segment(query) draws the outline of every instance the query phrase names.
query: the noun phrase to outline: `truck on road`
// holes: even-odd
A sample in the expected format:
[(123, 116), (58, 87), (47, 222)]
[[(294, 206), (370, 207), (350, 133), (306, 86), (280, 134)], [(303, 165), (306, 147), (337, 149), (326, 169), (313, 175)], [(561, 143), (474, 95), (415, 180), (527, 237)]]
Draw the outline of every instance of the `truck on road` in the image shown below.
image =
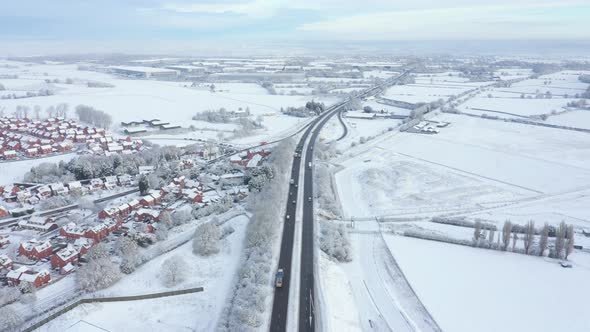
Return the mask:
[(281, 288), (283, 284), (283, 280), (284, 272), (282, 268), (279, 268), (276, 275), (276, 286), (277, 288)]

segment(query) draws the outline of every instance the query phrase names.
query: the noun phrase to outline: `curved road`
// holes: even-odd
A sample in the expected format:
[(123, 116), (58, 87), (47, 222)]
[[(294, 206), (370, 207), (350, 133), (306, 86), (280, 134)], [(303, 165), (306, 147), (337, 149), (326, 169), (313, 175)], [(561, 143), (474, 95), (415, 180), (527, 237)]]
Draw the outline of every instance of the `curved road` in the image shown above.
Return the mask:
[[(298, 331), (315, 331), (314, 270), (314, 233), (313, 228), (314, 220), (313, 212), (313, 173), (310, 165), (313, 161), (313, 147), (322, 128), (329, 119), (335, 114), (342, 111), (347, 102), (341, 102), (329, 108), (309, 125), (298, 143), (292, 167), (292, 178), (295, 184), (299, 183), (299, 177), (303, 155), (305, 160), (304, 183), (302, 233), (300, 276), (299, 313)], [(278, 267), (284, 270), (283, 286), (275, 290), (270, 328), (271, 331), (286, 331), (287, 321), (289, 293), (294, 237), (295, 216), (297, 209), (297, 193), (299, 189), (292, 185), (289, 192)], [(410, 72), (407, 71), (381, 85), (368, 89), (357, 97), (363, 98), (379, 93), (381, 88), (395, 83)], [(311, 137), (306, 147), (305, 142), (311, 133)]]
[(339, 141), (343, 139), (347, 136), (348, 132), (348, 129), (343, 119), (343, 111), (340, 111), (338, 114), (338, 118), (344, 130), (343, 134), (335, 141)]

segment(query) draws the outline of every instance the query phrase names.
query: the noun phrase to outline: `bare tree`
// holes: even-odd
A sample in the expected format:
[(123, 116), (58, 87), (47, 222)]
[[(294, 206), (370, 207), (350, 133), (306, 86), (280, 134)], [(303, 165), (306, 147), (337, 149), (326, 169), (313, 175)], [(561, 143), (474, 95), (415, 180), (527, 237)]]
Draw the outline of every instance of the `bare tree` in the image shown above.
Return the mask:
[(473, 243), (476, 247), (478, 244), (479, 240), (481, 236), (482, 226), (481, 221), (477, 220), (474, 225)]
[(41, 108), (39, 105), (35, 105), (34, 108), (35, 118), (36, 120), (40, 120), (40, 116)]
[(548, 241), (549, 227), (547, 223), (545, 223), (541, 232), (541, 234), (539, 244), (539, 256), (543, 256), (544, 252), (547, 248)]
[(46, 109), (46, 113), (47, 112), (49, 118), (53, 118), (53, 117), (55, 113), (55, 107), (53, 106), (51, 106)]
[(573, 252), (574, 248), (574, 235), (575, 237), (573, 225), (570, 224), (567, 228), (567, 237), (565, 253), (565, 259), (567, 260), (569, 255)]
[(524, 242), (525, 254), (528, 254), (531, 246), (534, 240), (534, 236), (535, 230), (534, 225), (534, 221), (530, 220), (526, 225), (525, 233), (524, 236), (523, 240)]
[(187, 264), (181, 256), (176, 255), (167, 259), (162, 263), (161, 270), (160, 278), (163, 284), (167, 287), (172, 287), (177, 285), (185, 280), (187, 272)]
[(494, 243), (495, 231), (494, 229), (489, 229), (488, 238), (488, 240), (490, 247), (493, 247)]
[(504, 224), (502, 232), (502, 243), (503, 245), (501, 250), (506, 251), (509, 245), (512, 229), (512, 224), (508, 219)]
[(559, 225), (556, 233), (555, 246), (554, 258), (558, 258), (558, 259), (562, 257), (562, 255), (565, 243), (565, 238), (567, 230), (567, 226), (566, 226), (565, 222), (562, 221)]
[(518, 236), (516, 230), (514, 233), (513, 231), (512, 242), (512, 250), (514, 253), (516, 245), (516, 244), (518, 240)]

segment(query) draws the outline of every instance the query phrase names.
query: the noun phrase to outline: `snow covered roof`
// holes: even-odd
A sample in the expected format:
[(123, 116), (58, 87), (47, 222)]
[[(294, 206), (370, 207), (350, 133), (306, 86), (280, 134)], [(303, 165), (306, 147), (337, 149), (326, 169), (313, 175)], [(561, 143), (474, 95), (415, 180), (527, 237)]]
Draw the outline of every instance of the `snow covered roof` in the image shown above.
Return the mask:
[(127, 204), (132, 207), (135, 206), (139, 205), (141, 203), (136, 199), (132, 199), (134, 200), (129, 201)]
[(155, 218), (159, 217), (160, 212), (156, 210), (150, 209), (146, 209), (142, 208), (142, 209), (137, 210), (136, 214), (139, 215), (149, 215)]
[(20, 275), (28, 270), (28, 267), (24, 266), (22, 266), (17, 269), (9, 271), (6, 275), (7, 278), (12, 279), (19, 279)]
[(21, 244), (23, 248), (27, 251), (31, 251), (34, 249), (38, 252), (42, 252), (52, 247), (49, 241), (41, 242), (35, 239), (33, 239)]
[(78, 255), (79, 252), (71, 245), (68, 245), (67, 247), (57, 252), (56, 254), (61, 260), (66, 261), (77, 255)]
[(249, 160), (246, 166), (248, 168), (250, 168), (257, 167), (261, 160), (262, 160), (262, 156), (260, 154), (256, 154)]
[(0, 254), (0, 266), (6, 266), (12, 263), (13, 262), (11, 258), (10, 258), (5, 254)]

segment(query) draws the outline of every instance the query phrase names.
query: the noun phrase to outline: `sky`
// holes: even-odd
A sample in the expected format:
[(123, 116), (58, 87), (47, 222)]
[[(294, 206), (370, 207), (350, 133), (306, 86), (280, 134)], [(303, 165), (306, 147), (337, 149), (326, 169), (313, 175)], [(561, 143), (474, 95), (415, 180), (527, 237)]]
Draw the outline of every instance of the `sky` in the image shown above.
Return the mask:
[(108, 50), (112, 52), (182, 50), (193, 50), (201, 48), (246, 47), (260, 43), (320, 43), (324, 41), (342, 42), (405, 41), (514, 40), (590, 40), (590, 1), (567, 0), (374, 0), (108, 0), (20, 0), (3, 2), (0, 14), (0, 48), (0, 53), (41, 52), (48, 50), (66, 52), (82, 48), (91, 52)]

